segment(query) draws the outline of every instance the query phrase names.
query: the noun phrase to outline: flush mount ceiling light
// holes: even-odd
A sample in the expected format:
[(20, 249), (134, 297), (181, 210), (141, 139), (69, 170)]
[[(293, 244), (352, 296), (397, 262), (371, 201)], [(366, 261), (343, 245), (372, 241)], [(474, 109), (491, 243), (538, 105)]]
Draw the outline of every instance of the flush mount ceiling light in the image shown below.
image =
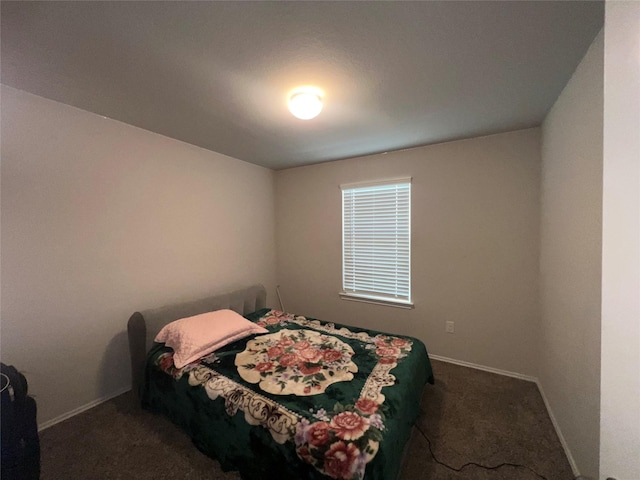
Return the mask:
[(290, 93), (288, 103), (289, 109), (294, 116), (300, 119), (306, 120), (314, 118), (320, 113), (323, 107), (322, 98), (322, 92), (320, 89), (313, 87), (300, 87)]

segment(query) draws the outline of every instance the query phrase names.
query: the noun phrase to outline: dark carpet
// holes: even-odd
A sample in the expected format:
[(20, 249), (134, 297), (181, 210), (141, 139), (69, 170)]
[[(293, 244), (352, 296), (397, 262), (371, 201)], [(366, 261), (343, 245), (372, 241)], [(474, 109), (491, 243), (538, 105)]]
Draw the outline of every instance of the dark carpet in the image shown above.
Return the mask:
[[(412, 434), (400, 479), (472, 480), (573, 480), (572, 472), (545, 408), (537, 387), (534, 383), (433, 360), (436, 384), (426, 387), (422, 400), (422, 410)], [(165, 418), (140, 409), (130, 392), (40, 432), (42, 480), (111, 479), (241, 479), (236, 472), (223, 472), (218, 463), (199, 452), (184, 433)], [(428, 442), (420, 431), (426, 435), (438, 460), (456, 468), (473, 461), (490, 467), (505, 463), (521, 464), (539, 473), (542, 478), (527, 468), (506, 466), (491, 471), (470, 465), (458, 473), (436, 463), (429, 450)]]

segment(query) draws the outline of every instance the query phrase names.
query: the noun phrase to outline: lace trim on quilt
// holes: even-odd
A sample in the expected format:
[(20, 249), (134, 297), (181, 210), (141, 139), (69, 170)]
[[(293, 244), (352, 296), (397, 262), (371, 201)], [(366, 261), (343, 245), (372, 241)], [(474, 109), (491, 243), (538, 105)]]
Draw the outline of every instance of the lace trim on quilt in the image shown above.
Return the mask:
[(244, 412), (245, 420), (251, 425), (260, 425), (268, 429), (275, 441), (280, 444), (284, 443), (294, 435), (297, 424), (301, 417), (283, 406), (241, 385), (205, 366), (199, 366), (189, 372), (189, 384), (193, 386), (202, 385), (210, 399), (214, 400), (220, 397), (224, 398), (226, 413), (230, 416), (234, 416), (238, 410)]

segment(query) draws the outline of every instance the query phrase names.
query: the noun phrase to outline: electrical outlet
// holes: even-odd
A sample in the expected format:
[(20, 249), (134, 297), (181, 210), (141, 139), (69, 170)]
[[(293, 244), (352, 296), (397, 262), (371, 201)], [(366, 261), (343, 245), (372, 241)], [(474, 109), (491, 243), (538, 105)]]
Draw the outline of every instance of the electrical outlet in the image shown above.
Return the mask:
[(445, 324), (445, 332), (448, 333), (454, 333), (454, 322), (452, 321), (446, 321)]

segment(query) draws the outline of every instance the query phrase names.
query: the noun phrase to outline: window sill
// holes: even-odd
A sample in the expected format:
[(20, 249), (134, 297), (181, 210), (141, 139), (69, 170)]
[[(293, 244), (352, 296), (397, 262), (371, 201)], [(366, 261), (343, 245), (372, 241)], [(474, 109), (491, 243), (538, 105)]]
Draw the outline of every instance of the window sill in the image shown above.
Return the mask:
[(400, 300), (384, 299), (378, 297), (354, 294), (349, 293), (339, 292), (340, 299), (346, 300), (380, 305), (384, 306), (395, 307), (393, 308), (414, 309), (414, 303)]

